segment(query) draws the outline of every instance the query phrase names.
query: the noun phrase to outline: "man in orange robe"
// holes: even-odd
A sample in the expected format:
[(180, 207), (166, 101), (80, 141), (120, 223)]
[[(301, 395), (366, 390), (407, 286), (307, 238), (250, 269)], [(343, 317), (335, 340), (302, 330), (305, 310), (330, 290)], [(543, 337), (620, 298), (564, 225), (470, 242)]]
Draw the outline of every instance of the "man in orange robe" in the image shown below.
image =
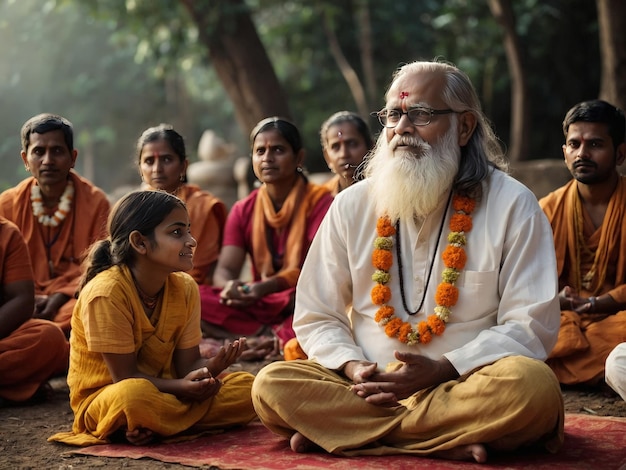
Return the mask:
[(20, 402), (30, 399), (40, 390), (45, 390), (45, 383), (50, 377), (63, 372), (67, 369), (69, 357), (69, 345), (61, 329), (55, 324), (47, 320), (32, 319), (34, 304), (34, 282), (27, 247), (18, 227), (0, 216), (0, 406), (6, 402)]
[(36, 296), (34, 314), (36, 318), (50, 319), (57, 323), (68, 334), (70, 327), (70, 319), (75, 302), (74, 298), (81, 272), (80, 265), (84, 253), (93, 242), (105, 236), (107, 219), (110, 205), (104, 192), (72, 170), (78, 154), (73, 145), (73, 127), (68, 120), (60, 116), (49, 114), (40, 114), (28, 120), (21, 129), (22, 150), (21, 155), (26, 168), (33, 176), (0, 194), (0, 214), (16, 224), (25, 238), (32, 261)]
[(626, 340), (626, 179), (620, 175), (617, 168), (626, 159), (625, 120), (623, 112), (610, 104), (600, 100), (581, 102), (569, 110), (563, 123), (563, 129), (566, 139), (563, 149), (565, 162), (573, 177), (571, 181), (539, 201), (553, 228), (560, 290), (561, 324), (557, 343), (547, 361), (562, 384), (597, 384), (603, 381), (607, 356), (616, 345)]

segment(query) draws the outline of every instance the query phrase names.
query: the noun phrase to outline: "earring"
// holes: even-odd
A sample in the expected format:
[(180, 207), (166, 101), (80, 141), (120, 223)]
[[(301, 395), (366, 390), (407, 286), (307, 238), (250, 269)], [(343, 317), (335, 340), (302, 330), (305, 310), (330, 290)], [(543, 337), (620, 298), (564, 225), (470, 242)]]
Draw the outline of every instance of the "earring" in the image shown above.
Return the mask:
[(298, 166), (296, 170), (299, 173), (303, 173), (303, 168), (299, 166)]
[(184, 176), (182, 173), (179, 178), (180, 183), (181, 182), (184, 182)]

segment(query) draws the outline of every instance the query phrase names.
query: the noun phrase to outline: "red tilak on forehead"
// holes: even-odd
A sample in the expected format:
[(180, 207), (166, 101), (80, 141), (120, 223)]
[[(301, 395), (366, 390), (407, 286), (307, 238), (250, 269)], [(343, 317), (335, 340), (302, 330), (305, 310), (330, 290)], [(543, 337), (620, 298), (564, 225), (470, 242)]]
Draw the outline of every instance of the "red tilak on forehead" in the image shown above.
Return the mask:
[(404, 100), (409, 96), (409, 92), (405, 91), (402, 91), (400, 94), (401, 103), (401, 107), (404, 112), (406, 112), (407, 111), (406, 106), (406, 104)]

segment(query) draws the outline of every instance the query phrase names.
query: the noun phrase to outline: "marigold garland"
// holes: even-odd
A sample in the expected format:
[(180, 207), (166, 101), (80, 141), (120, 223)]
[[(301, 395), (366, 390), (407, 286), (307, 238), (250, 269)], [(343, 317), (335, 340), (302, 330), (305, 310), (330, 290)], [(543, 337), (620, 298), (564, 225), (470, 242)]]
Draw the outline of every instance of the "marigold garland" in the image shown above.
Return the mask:
[(397, 338), (400, 342), (410, 345), (419, 343), (428, 344), (434, 336), (443, 334), (451, 313), (450, 308), (458, 302), (459, 291), (455, 284), (468, 259), (464, 248), (466, 244), (466, 233), (472, 229), (472, 214), (477, 202), (471, 198), (455, 195), (452, 200), (452, 206), (455, 211), (450, 220), (450, 232), (447, 238), (449, 244), (441, 255), (446, 267), (442, 273), (442, 281), (437, 288), (435, 296), (436, 307), (433, 314), (429, 315), (425, 321), (418, 322), (415, 327), (395, 316), (395, 308), (387, 304), (391, 299), (391, 289), (387, 286), (391, 278), (390, 270), (393, 263), (392, 249), (394, 241), (392, 237), (396, 234), (396, 230), (387, 217), (380, 217), (377, 222), (377, 236), (372, 254), (372, 264), (376, 269), (371, 278), (376, 283), (371, 292), (372, 302), (379, 307), (375, 315), (375, 321), (384, 328), (387, 336)]

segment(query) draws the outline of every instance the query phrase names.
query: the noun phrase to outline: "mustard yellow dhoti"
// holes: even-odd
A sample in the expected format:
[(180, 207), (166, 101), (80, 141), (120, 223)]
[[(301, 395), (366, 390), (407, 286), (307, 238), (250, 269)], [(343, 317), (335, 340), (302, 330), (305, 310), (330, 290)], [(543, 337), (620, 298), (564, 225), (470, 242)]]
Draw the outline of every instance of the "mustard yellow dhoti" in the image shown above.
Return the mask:
[(330, 453), (342, 455), (381, 455), (405, 453), (425, 455), (465, 445), (481, 443), (498, 450), (511, 450), (533, 444), (542, 444), (548, 451), (555, 452), (561, 447), (564, 436), (564, 413), (562, 396), (558, 381), (544, 362), (523, 357), (514, 356), (502, 359), (471, 374), (419, 392), (401, 402), (401, 406), (389, 408), (369, 404), (350, 390), (351, 382), (313, 361), (299, 361), (279, 362), (268, 365), (258, 373), (253, 385), (252, 396), (256, 412), (264, 424), (275, 433), (288, 437), (297, 431)]

